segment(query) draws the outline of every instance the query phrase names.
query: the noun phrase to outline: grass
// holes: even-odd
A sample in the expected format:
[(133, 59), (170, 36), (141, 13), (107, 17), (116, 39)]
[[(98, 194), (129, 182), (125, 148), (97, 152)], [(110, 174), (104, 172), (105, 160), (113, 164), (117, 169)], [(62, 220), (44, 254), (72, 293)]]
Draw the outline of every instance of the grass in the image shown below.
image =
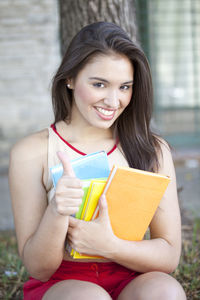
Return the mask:
[[(173, 275), (182, 285), (187, 295), (187, 300), (195, 300), (200, 299), (200, 219), (195, 219), (193, 223), (191, 221), (183, 225), (183, 239), (182, 254), (179, 266), (173, 274)], [(27, 280), (28, 275), (18, 256), (17, 252), (17, 248), (16, 239), (14, 232), (10, 231), (4, 231), (0, 233), (0, 254), (1, 252), (0, 261), (0, 298), (5, 300), (10, 299), (15, 300), (22, 299), (22, 288), (23, 282)]]
[(0, 298), (5, 300), (10, 299), (22, 299), (22, 288), (23, 282), (27, 280), (28, 276), (24, 266), (19, 258), (17, 251), (17, 244), (15, 235), (13, 231), (2, 231), (0, 234), (0, 255), (1, 253), (0, 260)]
[(186, 293), (188, 300), (195, 300), (200, 299), (200, 219), (195, 219), (194, 223), (189, 225), (183, 225), (183, 231), (182, 236), (183, 234), (182, 253), (181, 258), (179, 266), (176, 270), (173, 275), (182, 285)]

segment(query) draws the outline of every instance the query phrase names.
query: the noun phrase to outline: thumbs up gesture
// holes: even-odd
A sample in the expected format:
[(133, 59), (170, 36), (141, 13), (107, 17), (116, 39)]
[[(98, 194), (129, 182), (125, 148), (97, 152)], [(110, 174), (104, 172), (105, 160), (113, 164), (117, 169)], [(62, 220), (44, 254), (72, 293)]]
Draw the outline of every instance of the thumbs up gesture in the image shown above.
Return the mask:
[(57, 154), (63, 166), (63, 173), (62, 177), (58, 181), (54, 198), (54, 205), (56, 210), (58, 214), (68, 216), (74, 214), (79, 211), (79, 206), (81, 205), (84, 192), (82, 188), (81, 180), (76, 177), (74, 172), (70, 163), (70, 161), (66, 153), (62, 152), (58, 152)]

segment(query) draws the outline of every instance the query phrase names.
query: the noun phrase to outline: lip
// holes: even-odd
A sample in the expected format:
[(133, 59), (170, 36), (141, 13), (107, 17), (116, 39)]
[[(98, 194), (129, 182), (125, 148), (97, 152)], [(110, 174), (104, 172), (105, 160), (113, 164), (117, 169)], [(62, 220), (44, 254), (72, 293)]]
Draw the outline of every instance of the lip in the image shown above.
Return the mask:
[(113, 119), (115, 115), (116, 109), (113, 109), (101, 107), (98, 107), (108, 111), (113, 111), (113, 114), (111, 115), (105, 115), (99, 111), (98, 112), (97, 107), (94, 107), (95, 111), (100, 118), (104, 120), (111, 120)]

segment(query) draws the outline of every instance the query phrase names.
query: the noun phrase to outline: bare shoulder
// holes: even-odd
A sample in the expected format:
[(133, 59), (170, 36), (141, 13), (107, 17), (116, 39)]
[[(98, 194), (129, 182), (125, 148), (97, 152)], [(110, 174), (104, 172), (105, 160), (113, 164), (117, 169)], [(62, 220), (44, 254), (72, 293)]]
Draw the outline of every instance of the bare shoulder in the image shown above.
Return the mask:
[(171, 151), (170, 146), (167, 141), (160, 137), (157, 137), (160, 145), (161, 150), (161, 154), (160, 152), (161, 156), (162, 154), (166, 154), (170, 155)]
[(173, 172), (174, 174), (174, 167), (172, 155), (170, 146), (164, 139), (159, 137), (160, 149), (160, 151), (158, 151), (159, 171), (157, 172), (162, 173), (166, 175), (172, 175)]
[(42, 129), (44, 130), (39, 131), (25, 137), (20, 140), (12, 147), (12, 151), (16, 152), (21, 151), (26, 151), (28, 147), (30, 153), (32, 152), (31, 150), (41, 151), (47, 142), (48, 138), (48, 130), (46, 129)]
[(9, 173), (9, 178), (14, 180), (14, 178), (19, 177), (21, 172), (26, 175), (28, 181), (29, 176), (36, 176), (36, 180), (39, 179), (41, 183), (45, 185), (46, 179), (47, 162), (48, 152), (48, 128), (43, 130), (35, 133), (23, 138), (16, 143), (12, 148), (10, 152)]
[(37, 154), (40, 157), (46, 154), (47, 152), (48, 135), (48, 131), (49, 130), (45, 129), (44, 130), (34, 133), (20, 140), (12, 147), (11, 152), (11, 157), (17, 158), (18, 161), (29, 159), (36, 156)]

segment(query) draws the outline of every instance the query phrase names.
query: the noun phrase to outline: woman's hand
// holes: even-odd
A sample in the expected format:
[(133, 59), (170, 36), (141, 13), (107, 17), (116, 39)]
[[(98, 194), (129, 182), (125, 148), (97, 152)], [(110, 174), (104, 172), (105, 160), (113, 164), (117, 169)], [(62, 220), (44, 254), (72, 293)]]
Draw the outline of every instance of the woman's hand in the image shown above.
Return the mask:
[(82, 184), (80, 179), (76, 178), (68, 157), (65, 153), (61, 152), (58, 152), (57, 154), (63, 166), (63, 174), (62, 176), (57, 183), (55, 195), (51, 202), (51, 206), (52, 205), (55, 212), (60, 215), (67, 216), (75, 214), (79, 210), (79, 206), (81, 205), (84, 192), (82, 188)]
[(70, 246), (75, 250), (82, 254), (95, 255), (102, 256), (106, 258), (111, 258), (114, 250), (115, 252), (115, 243), (118, 239), (113, 233), (109, 218), (106, 199), (105, 196), (102, 196), (99, 201), (99, 215), (97, 219), (93, 221), (89, 221), (89, 222), (81, 220), (71, 217), (69, 219), (68, 238)]

